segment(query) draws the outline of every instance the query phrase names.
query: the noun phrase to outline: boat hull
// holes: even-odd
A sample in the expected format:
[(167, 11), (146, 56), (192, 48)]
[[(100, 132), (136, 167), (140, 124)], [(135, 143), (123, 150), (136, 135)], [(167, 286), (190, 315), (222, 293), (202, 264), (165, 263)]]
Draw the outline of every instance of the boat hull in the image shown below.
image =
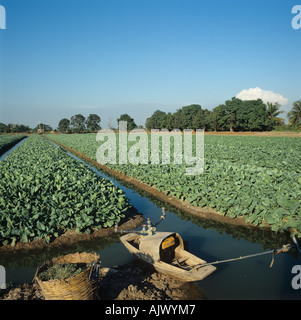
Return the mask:
[[(161, 260), (155, 260), (152, 255), (146, 252), (142, 252), (136, 247), (132, 245), (132, 241), (136, 239), (137, 235), (135, 234), (127, 234), (120, 238), (122, 242), (129, 252), (139, 259), (154, 267), (155, 270), (166, 275), (183, 282), (191, 282), (203, 280), (205, 278), (217, 269), (215, 267), (209, 264), (202, 267), (194, 267), (207, 262), (201, 259), (185, 250), (181, 247), (177, 247), (175, 250), (175, 257), (174, 261), (168, 263)], [(181, 265), (180, 260), (184, 260), (186, 264), (184, 269)]]

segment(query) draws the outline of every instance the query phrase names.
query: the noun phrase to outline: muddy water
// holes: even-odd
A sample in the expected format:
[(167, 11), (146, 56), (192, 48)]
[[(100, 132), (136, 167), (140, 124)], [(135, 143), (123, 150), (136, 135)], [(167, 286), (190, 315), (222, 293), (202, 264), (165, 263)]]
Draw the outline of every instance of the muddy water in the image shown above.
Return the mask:
[[(176, 231), (188, 242), (189, 251), (210, 262), (243, 256), (278, 248), (289, 241), (287, 236), (257, 229), (232, 226), (200, 219), (188, 215), (171, 206), (127, 185), (123, 182), (110, 177), (91, 167), (96, 172), (100, 175), (110, 179), (123, 190), (135, 208), (154, 223), (160, 218), (162, 207), (166, 207), (166, 219), (162, 221), (158, 227), (158, 231)], [(291, 284), (294, 277), (299, 276), (292, 273), (293, 265), (301, 265), (301, 260), (295, 249), (286, 254), (276, 255), (272, 269), (270, 265), (272, 255), (268, 255), (232, 262), (217, 264), (217, 270), (203, 281), (198, 282), (199, 287), (208, 299), (301, 299), (301, 290), (293, 289)], [(118, 234), (110, 237), (63, 247), (23, 252), (12, 254), (1, 254), (0, 259), (0, 264), (6, 268), (6, 280), (15, 284), (21, 284), (32, 281), (37, 267), (54, 256), (80, 251), (95, 251), (100, 255), (103, 267), (126, 264), (134, 259), (127, 251), (119, 241)]]

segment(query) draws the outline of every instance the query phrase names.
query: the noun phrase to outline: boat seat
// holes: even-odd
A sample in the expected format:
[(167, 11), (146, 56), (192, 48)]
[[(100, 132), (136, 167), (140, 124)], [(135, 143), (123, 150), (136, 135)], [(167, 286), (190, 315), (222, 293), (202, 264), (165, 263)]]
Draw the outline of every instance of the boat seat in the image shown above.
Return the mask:
[(187, 260), (189, 258), (183, 257), (180, 258), (175, 260), (179, 263), (180, 264), (181, 264)]

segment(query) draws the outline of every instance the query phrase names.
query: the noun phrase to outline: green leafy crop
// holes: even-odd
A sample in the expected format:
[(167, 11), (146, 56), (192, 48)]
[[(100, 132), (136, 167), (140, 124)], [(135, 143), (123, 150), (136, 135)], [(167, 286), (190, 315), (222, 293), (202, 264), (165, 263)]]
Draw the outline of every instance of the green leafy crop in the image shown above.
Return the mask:
[[(245, 221), (257, 226), (263, 226), (266, 222), (275, 231), (285, 230), (289, 229), (301, 236), (301, 138), (279, 137), (239, 136), (223, 136), (205, 135), (205, 166), (203, 174), (192, 176), (185, 175), (187, 164), (177, 165), (164, 165), (160, 164), (134, 165), (130, 164), (122, 165), (107, 165), (112, 168), (137, 179), (183, 201), (187, 201), (193, 206), (211, 208), (232, 218), (243, 217)], [(53, 139), (86, 155), (92, 159), (96, 160), (96, 152), (101, 142), (96, 142), (96, 134), (74, 135), (48, 135)]]
[(7, 150), (13, 146), (18, 142), (27, 136), (23, 135), (0, 135), (0, 155), (4, 153)]
[(111, 227), (115, 222), (119, 222), (126, 212), (131, 206), (122, 191), (110, 181), (99, 176), (84, 165), (66, 154), (43, 137), (34, 135), (30, 137), (4, 159), (0, 163), (0, 245), (10, 244), (14, 246), (17, 241), (28, 242), (43, 238), (48, 242), (68, 230), (75, 230), (79, 233), (85, 232), (89, 233), (96, 229), (104, 227)]

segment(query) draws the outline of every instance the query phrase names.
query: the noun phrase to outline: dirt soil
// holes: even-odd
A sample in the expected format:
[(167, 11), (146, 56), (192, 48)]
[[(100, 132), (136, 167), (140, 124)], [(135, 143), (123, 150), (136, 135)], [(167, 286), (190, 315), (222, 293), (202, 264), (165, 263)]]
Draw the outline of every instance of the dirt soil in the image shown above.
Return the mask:
[[(128, 264), (111, 268), (101, 268), (99, 286), (95, 296), (95, 300), (202, 300), (207, 299), (198, 287), (196, 283), (185, 283), (171, 278), (155, 271), (149, 266), (135, 259), (134, 261)], [(0, 300), (45, 300), (42, 292), (37, 284), (26, 284), (4, 291), (0, 291)]]
[(277, 131), (257, 132), (250, 132), (252, 131), (246, 132), (233, 132), (227, 131), (229, 132), (205, 132), (205, 135), (217, 135), (236, 136), (256, 136), (275, 137), (301, 137), (301, 132), (299, 131)]

